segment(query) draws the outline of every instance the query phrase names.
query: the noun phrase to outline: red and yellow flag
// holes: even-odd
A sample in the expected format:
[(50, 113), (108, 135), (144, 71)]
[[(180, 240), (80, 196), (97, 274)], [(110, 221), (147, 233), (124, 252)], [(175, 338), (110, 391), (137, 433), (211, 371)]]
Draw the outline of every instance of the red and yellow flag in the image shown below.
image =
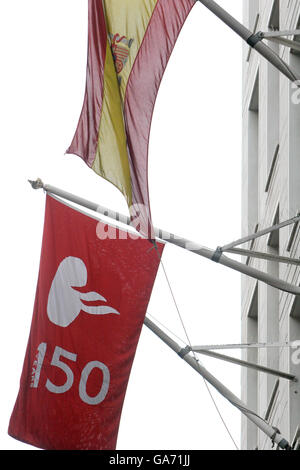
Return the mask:
[(150, 238), (154, 238), (147, 231), (152, 227), (149, 201), (148, 178), (148, 149), (151, 120), (156, 97), (163, 74), (179, 33), (196, 0), (89, 0), (89, 41), (86, 92), (82, 111), (74, 138), (67, 152), (79, 156), (98, 174), (116, 186), (126, 198), (132, 218), (139, 217), (139, 230)]

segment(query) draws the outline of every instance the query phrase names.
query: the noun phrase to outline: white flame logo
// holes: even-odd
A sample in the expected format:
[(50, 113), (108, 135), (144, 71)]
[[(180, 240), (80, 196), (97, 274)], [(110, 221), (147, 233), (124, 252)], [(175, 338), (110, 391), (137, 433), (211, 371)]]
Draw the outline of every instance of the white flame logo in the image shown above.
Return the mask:
[(60, 263), (52, 283), (49, 294), (47, 308), (47, 312), (49, 320), (58, 326), (65, 327), (69, 326), (77, 317), (81, 311), (94, 315), (117, 314), (121, 313), (109, 306), (87, 306), (81, 301), (97, 301), (108, 302), (105, 298), (96, 292), (81, 293), (74, 289), (74, 287), (84, 287), (87, 283), (87, 270), (83, 261), (79, 258), (71, 257), (67, 257)]

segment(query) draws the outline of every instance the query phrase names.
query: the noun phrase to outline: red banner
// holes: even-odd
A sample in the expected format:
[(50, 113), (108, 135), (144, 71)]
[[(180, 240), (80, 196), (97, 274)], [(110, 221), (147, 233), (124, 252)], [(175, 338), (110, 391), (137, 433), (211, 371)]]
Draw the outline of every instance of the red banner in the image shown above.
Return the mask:
[[(164, 245), (158, 244), (159, 253), (152, 249), (149, 241), (141, 238), (131, 239), (126, 232), (116, 230), (110, 231), (116, 238), (98, 239), (99, 228), (98, 221), (71, 208), (47, 195), (42, 249), (39, 276), (31, 329), (20, 384), (20, 389), (11, 418), (8, 431), (11, 436), (39, 448), (53, 450), (115, 450), (122, 408), (131, 369), (141, 329), (155, 279)], [(104, 233), (106, 227), (100, 223), (100, 231)]]

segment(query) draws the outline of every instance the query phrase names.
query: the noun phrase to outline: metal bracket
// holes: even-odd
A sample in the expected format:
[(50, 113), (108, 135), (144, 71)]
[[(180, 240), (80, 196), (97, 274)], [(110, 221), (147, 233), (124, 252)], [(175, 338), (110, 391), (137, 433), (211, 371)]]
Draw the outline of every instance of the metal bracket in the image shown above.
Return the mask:
[(213, 261), (218, 263), (219, 262), (221, 257), (223, 253), (222, 247), (218, 246), (211, 259)]
[[(293, 450), (291, 446), (290, 445), (287, 440), (283, 439), (282, 439), (278, 445), (277, 443), (277, 450), (280, 448), (286, 450)], [(281, 434), (279, 429), (275, 427), (273, 427), (274, 431), (275, 431), (273, 436), (271, 438), (272, 443), (272, 447), (274, 447), (275, 443), (276, 436)]]
[(192, 349), (191, 347), (187, 345), (186, 347), (181, 349), (178, 353), (179, 357), (183, 358), (182, 359), (193, 350)]
[(249, 46), (254, 47), (255, 47), (256, 44), (263, 39), (260, 32), (257, 33), (253, 34), (252, 34), (246, 41)]

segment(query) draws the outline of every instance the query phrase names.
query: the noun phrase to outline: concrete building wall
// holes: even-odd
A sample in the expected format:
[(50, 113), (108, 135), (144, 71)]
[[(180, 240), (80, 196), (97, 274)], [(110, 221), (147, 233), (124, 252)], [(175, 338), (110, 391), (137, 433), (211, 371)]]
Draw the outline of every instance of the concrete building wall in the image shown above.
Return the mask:
[[(245, 44), (243, 54), (243, 111), (242, 234), (245, 235), (296, 215), (300, 210), (300, 95), (294, 85), (271, 65)], [(242, 276), (242, 342), (282, 342), (300, 339), (300, 302), (292, 295), (284, 293), (248, 277)], [(277, 377), (256, 372), (250, 369), (242, 371), (242, 399), (255, 411), (279, 429), (284, 436), (292, 440), (300, 423), (300, 385)], [(283, 30), (296, 29), (300, 19), (300, 0), (244, 0), (244, 24), (254, 31), (266, 31), (279, 28)], [(279, 233), (259, 238), (253, 243), (248, 244), (247, 248), (293, 257), (300, 257), (300, 225), (282, 228)], [(243, 351), (243, 358), (274, 368), (292, 372), (299, 376), (300, 365), (293, 364), (292, 351), (288, 348), (270, 348), (255, 350), (251, 349)], [(300, 281), (300, 270), (295, 266), (255, 259), (247, 260), (250, 265), (278, 276), (287, 281), (299, 285)], [(271, 442), (255, 426), (242, 418), (242, 449), (271, 449)], [(290, 49), (268, 42), (271, 47), (300, 74), (300, 55), (292, 54)]]

